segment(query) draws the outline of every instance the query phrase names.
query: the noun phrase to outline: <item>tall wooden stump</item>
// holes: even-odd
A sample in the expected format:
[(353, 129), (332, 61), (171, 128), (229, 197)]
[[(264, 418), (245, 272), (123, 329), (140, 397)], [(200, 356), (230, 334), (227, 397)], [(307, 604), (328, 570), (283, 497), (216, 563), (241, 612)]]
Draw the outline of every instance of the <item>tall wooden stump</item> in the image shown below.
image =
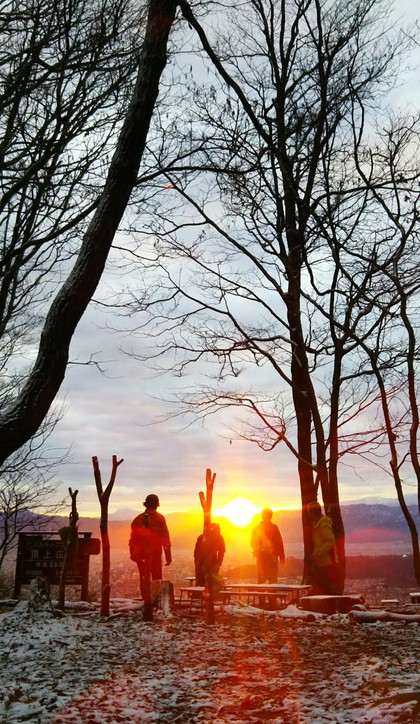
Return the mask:
[(78, 540), (78, 529), (77, 524), (79, 517), (76, 505), (76, 500), (78, 493), (78, 489), (73, 492), (71, 488), (68, 488), (72, 505), (69, 517), (69, 526), (61, 529), (60, 534), (64, 547), (64, 553), (63, 564), (60, 577), (58, 596), (58, 608), (64, 612), (65, 600), (65, 583), (68, 571), (71, 567), (76, 565)]
[[(211, 469), (206, 469), (206, 495), (201, 491), (199, 492), (199, 496), (203, 511), (204, 519), (203, 532), (205, 533), (209, 530), (211, 523), (211, 515), (213, 488), (216, 476), (216, 473), (212, 473)], [(205, 611), (205, 620), (207, 624), (214, 625), (215, 621), (213, 583), (211, 575), (207, 573), (205, 577), (204, 607)]]
[(97, 457), (92, 457), (92, 461), (97, 492), (100, 503), (101, 513), (100, 522), (100, 526), (102, 545), (102, 575), (101, 598), (101, 616), (109, 616), (110, 608), (110, 545), (108, 527), (108, 508), (110, 495), (115, 482), (118, 467), (123, 461), (123, 459), (117, 461), (117, 456), (113, 454), (112, 461), (112, 469), (109, 482), (104, 491), (101, 479), (101, 474)]

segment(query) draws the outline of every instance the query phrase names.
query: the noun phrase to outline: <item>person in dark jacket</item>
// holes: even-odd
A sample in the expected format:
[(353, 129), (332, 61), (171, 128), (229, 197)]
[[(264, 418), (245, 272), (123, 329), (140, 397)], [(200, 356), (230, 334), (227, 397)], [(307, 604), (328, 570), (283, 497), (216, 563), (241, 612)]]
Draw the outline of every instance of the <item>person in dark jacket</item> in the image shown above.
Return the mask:
[(195, 545), (194, 554), (196, 585), (202, 586), (209, 585), (216, 591), (220, 588), (220, 582), (219, 571), (223, 561), (225, 553), (225, 542), (220, 530), (219, 524), (214, 523), (209, 526), (209, 529), (198, 537)]
[(162, 549), (165, 555), (166, 567), (172, 562), (171, 543), (168, 528), (164, 516), (156, 511), (160, 504), (158, 496), (150, 493), (146, 498), (143, 504), (146, 510), (135, 518), (131, 524), (131, 534), (129, 542), (130, 558), (137, 563), (140, 579), (140, 590), (144, 603), (143, 620), (153, 620), (151, 596), (151, 580), (159, 580), (163, 579), (162, 558)]
[(266, 507), (261, 513), (262, 521), (252, 530), (251, 539), (251, 545), (257, 565), (257, 583), (277, 583), (278, 575), (278, 560), (282, 565), (285, 560), (285, 555), (283, 541), (278, 526), (271, 522), (273, 511)]

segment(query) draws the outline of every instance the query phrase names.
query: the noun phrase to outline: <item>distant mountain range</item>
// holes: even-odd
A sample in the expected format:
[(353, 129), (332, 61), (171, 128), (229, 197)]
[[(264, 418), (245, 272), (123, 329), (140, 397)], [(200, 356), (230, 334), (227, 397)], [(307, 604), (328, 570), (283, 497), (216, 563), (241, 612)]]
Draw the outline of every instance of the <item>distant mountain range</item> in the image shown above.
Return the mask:
[[(366, 543), (383, 544), (385, 550), (387, 545), (398, 542), (410, 544), (410, 535), (403, 513), (398, 505), (360, 503), (342, 504), (342, 512), (347, 542), (362, 545)], [(197, 537), (202, 531), (202, 519), (200, 515), (182, 512), (166, 513), (166, 518), (171, 536), (173, 547), (180, 549), (192, 549)], [(109, 531), (113, 547), (127, 550), (131, 521), (139, 512), (125, 509), (109, 515)], [(279, 526), (286, 545), (302, 543), (301, 511), (275, 511), (273, 519)], [(238, 528), (225, 519), (218, 518), (227, 545), (230, 549), (243, 547), (245, 542), (248, 551), (251, 528), (261, 519), (257, 515), (250, 525), (243, 528)], [(99, 518), (81, 516), (79, 523), (79, 532), (92, 532), (93, 537), (100, 537)], [(55, 530), (68, 524), (68, 516), (57, 516), (49, 521), (48, 530)], [(410, 505), (409, 509), (417, 525), (420, 531), (420, 518), (415, 505)], [(119, 519), (120, 515), (125, 515), (124, 519)], [(40, 515), (40, 521), (44, 520)]]
[[(363, 497), (350, 502), (346, 502), (341, 505), (345, 507), (353, 505), (367, 504), (365, 505), (382, 505), (399, 508), (399, 503), (397, 499), (377, 496), (366, 496), (368, 497)], [(109, 514), (109, 520), (122, 521), (127, 520), (131, 520), (141, 512), (141, 510), (135, 510), (131, 508), (121, 508)], [(405, 496), (406, 503), (409, 507), (417, 505), (417, 495), (413, 493)]]
[[(399, 507), (399, 503), (397, 498), (393, 498), (374, 496), (366, 496), (350, 502), (343, 503), (343, 505), (363, 504), (378, 505), (384, 505), (394, 507)], [(410, 493), (405, 495), (405, 501), (408, 506), (417, 506), (417, 493)]]

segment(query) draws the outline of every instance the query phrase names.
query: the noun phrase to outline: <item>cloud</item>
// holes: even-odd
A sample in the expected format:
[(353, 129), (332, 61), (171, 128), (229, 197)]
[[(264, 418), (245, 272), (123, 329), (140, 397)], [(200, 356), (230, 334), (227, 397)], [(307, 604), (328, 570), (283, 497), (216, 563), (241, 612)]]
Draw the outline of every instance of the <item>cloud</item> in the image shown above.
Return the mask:
[[(110, 512), (125, 507), (140, 509), (145, 495), (152, 491), (160, 495), (162, 510), (200, 509), (198, 492), (205, 489), (205, 470), (209, 467), (217, 473), (213, 504), (219, 508), (237, 495), (248, 497), (258, 505), (279, 508), (299, 506), (300, 498), (296, 461), (283, 444), (267, 454), (247, 441), (230, 440), (226, 427), (227, 414), (211, 416), (204, 424), (198, 423), (182, 430), (182, 420), (175, 419), (153, 424), (169, 407), (155, 397), (168, 397), (173, 390), (174, 382), (169, 375), (154, 378), (150, 369), (121, 352), (119, 336), (103, 329), (103, 316), (92, 307), (84, 317), (76, 332), (72, 345), (71, 358), (81, 361), (96, 353), (99, 359), (108, 360), (105, 377), (94, 366), (70, 365), (59, 395), (59, 401), (64, 401), (68, 411), (58, 424), (49, 444), (60, 448), (72, 447), (71, 460), (60, 468), (57, 475), (62, 482), (61, 495), (65, 494), (68, 487), (79, 490), (78, 507), (81, 514), (98, 514), (99, 508), (91, 460), (92, 456), (98, 456), (104, 486), (109, 482), (113, 454), (125, 461), (118, 469), (117, 477), (110, 501)], [(358, 475), (350, 468), (343, 468), (341, 483), (344, 500), (361, 494), (394, 496), (392, 486), (384, 481), (384, 475), (367, 467), (365, 471), (358, 462)]]

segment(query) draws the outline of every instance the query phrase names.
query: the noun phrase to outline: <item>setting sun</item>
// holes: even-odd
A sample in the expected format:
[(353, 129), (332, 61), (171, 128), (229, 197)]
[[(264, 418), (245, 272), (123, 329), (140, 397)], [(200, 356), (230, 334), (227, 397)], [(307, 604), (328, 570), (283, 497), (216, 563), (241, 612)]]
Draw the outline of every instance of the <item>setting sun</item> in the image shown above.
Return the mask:
[(224, 506), (216, 509), (213, 511), (214, 517), (223, 517), (229, 520), (234, 525), (240, 527), (244, 527), (250, 524), (255, 516), (261, 511), (261, 507), (257, 506), (248, 499), (241, 497), (237, 497)]

